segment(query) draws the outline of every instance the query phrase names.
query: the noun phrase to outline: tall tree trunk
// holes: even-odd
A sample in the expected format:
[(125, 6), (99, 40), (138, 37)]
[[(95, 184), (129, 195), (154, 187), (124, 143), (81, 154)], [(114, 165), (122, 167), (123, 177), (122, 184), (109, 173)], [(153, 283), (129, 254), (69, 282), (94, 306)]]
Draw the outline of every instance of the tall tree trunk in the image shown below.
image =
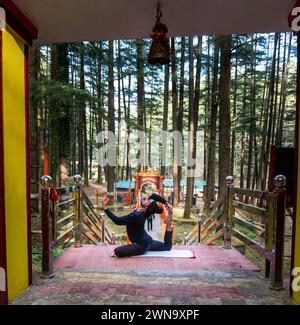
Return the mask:
[[(58, 126), (59, 130), (58, 145), (58, 156), (59, 170), (58, 181), (60, 187), (68, 175), (69, 169), (70, 147), (70, 109), (69, 105), (64, 103), (59, 100), (59, 108), (60, 112), (58, 116)], [(69, 43), (63, 44), (56, 44), (56, 51), (55, 51), (57, 63), (56, 68), (56, 79), (62, 90), (69, 82), (69, 62), (68, 53)]]
[[(88, 151), (87, 138), (86, 107), (86, 103), (85, 98), (81, 98), (80, 103), (80, 122), (81, 126), (80, 125), (81, 135), (82, 144), (83, 166), (84, 186), (89, 186), (88, 171)], [(80, 47), (80, 88), (81, 90), (85, 90), (85, 73), (84, 69), (85, 63), (85, 50), (84, 45), (83, 43)]]
[[(50, 103), (51, 108), (49, 113), (50, 125), (50, 141), (49, 145), (50, 153), (50, 173), (52, 177), (54, 184), (59, 185), (59, 126), (59, 104), (58, 99), (54, 96), (52, 96)], [(57, 81), (57, 64), (58, 66), (57, 57), (57, 45), (53, 44), (51, 47), (51, 70), (50, 77), (52, 81)]]
[(269, 54), (271, 46), (270, 47), (271, 41), (271, 36), (272, 38), (271, 34), (268, 38), (267, 55), (266, 69), (264, 81), (263, 96), (262, 105), (260, 115), (260, 120), (259, 127), (262, 131), (259, 158), (258, 168), (257, 170), (256, 189), (261, 191), (262, 187), (263, 167), (263, 163), (265, 151), (266, 141), (267, 130), (268, 120), (268, 106), (266, 102), (266, 98), (268, 94), (267, 80), (270, 79), (269, 64)]
[[(115, 118), (114, 95), (114, 45), (113, 41), (109, 41), (109, 56), (108, 79), (108, 130), (111, 134), (115, 135)], [(107, 191), (110, 192), (114, 192), (115, 178), (115, 164), (109, 164), (108, 167)], [(114, 150), (113, 148), (109, 148), (109, 150)]]
[[(242, 135), (241, 133), (240, 150), (240, 186), (241, 188), (245, 188), (245, 161), (246, 151), (245, 146), (247, 142), (247, 136), (245, 128), (248, 126), (242, 124), (243, 128)], [(242, 103), (242, 107), (247, 108), (248, 106), (248, 95), (247, 97), (248, 91), (248, 82), (247, 84), (248, 76), (248, 62), (246, 62), (245, 65), (245, 69), (243, 79), (243, 92)]]
[(208, 129), (207, 123), (208, 125), (208, 115), (210, 106), (211, 98), (211, 88), (210, 90), (211, 84), (211, 80), (210, 82), (211, 74), (210, 53), (210, 39), (211, 38), (207, 37), (207, 54), (206, 75), (206, 89), (207, 87), (206, 94), (206, 99), (204, 115), (204, 142), (203, 147), (204, 145), (203, 162), (204, 160), (203, 167), (203, 180), (207, 180), (207, 169), (208, 143), (207, 139)]
[(251, 188), (251, 180), (252, 164), (253, 156), (254, 138), (256, 133), (255, 131), (256, 125), (255, 121), (256, 115), (256, 42), (252, 36), (251, 42), (252, 40), (251, 59), (251, 87), (250, 92), (251, 96), (250, 107), (250, 114), (249, 137), (248, 157), (247, 170), (247, 184), (246, 186), (248, 189)]
[(197, 141), (197, 133), (199, 121), (199, 115), (200, 95), (200, 87), (201, 79), (202, 59), (202, 36), (198, 36), (197, 55), (196, 71), (195, 80), (195, 87), (194, 108), (194, 116), (195, 120), (194, 137), (194, 147), (193, 158), (196, 159)]
[[(287, 96), (287, 88), (288, 80), (290, 65), (292, 42), (293, 33), (289, 33), (289, 39), (288, 48), (287, 61), (285, 58), (286, 52), (286, 48), (285, 46), (285, 51), (283, 64), (282, 79), (281, 90), (280, 111), (278, 115), (278, 119), (276, 135), (276, 146), (278, 147), (282, 147), (283, 135), (283, 125), (285, 108)], [(285, 45), (286, 47), (286, 42)]]
[(224, 202), (225, 195), (226, 191), (226, 178), (230, 173), (230, 131), (231, 127), (230, 106), (231, 73), (231, 43), (232, 41), (231, 36), (226, 35), (221, 37), (221, 57), (220, 80), (220, 102), (219, 125), (219, 197), (222, 202)]
[(261, 157), (263, 157), (263, 167), (261, 176), (261, 189), (265, 189), (267, 177), (267, 173), (269, 161), (269, 157), (271, 140), (273, 120), (274, 106), (275, 79), (276, 67), (276, 58), (277, 48), (279, 37), (279, 33), (275, 34), (274, 48), (271, 73), (269, 91), (267, 103), (268, 113), (268, 117), (267, 138), (265, 142), (265, 149), (262, 153)]
[(195, 167), (193, 161), (194, 145), (195, 123), (194, 97), (194, 56), (193, 37), (189, 37), (189, 129), (188, 150), (187, 173), (187, 177), (186, 196), (184, 213), (183, 217), (186, 218), (190, 217), (191, 210), (192, 204), (193, 193), (194, 181), (194, 175)]
[(216, 171), (215, 173), (216, 165), (216, 140), (217, 124), (218, 102), (218, 82), (219, 64), (219, 60), (220, 46), (216, 38), (214, 41), (214, 54), (213, 71), (212, 88), (211, 92), (210, 113), (210, 120), (208, 132), (208, 137), (207, 141), (208, 145), (208, 151), (207, 174), (207, 185), (205, 194), (204, 211), (207, 215), (210, 215), (210, 209), (211, 203), (215, 198), (215, 193)]
[[(127, 124), (127, 151), (126, 155), (127, 159), (126, 166), (126, 180), (130, 180), (132, 179), (131, 168), (130, 149), (130, 127), (128, 122)], [(128, 112), (127, 117), (128, 115), (128, 120), (130, 119), (131, 109), (131, 74), (129, 75), (128, 90)]]
[[(126, 131), (124, 147), (124, 157), (126, 160), (126, 171), (125, 176), (126, 180), (130, 180), (132, 179), (131, 170), (130, 144), (130, 130), (131, 108), (131, 77), (132, 71), (131, 73), (131, 68), (129, 68), (128, 75), (128, 88), (127, 104), (126, 101), (126, 97), (124, 81), (125, 76), (123, 73), (123, 65), (120, 66), (120, 67), (122, 86), (122, 94), (123, 98), (124, 112), (126, 124)], [(129, 46), (129, 52), (131, 56), (131, 43)], [(122, 168), (122, 180), (123, 178), (124, 165)]]
[(130, 156), (130, 122), (129, 124), (130, 116), (130, 103), (131, 81), (131, 71), (129, 71), (128, 82), (128, 99), (126, 104), (126, 95), (125, 90), (124, 79), (125, 77), (123, 73), (123, 68), (121, 64), (120, 68), (121, 80), (122, 88), (122, 92), (124, 111), (126, 126), (126, 131), (124, 145), (123, 163), (122, 170), (121, 178), (124, 179), (125, 165), (126, 167), (126, 177), (125, 175), (126, 180), (129, 180), (130, 159), (129, 154)]
[[(71, 153), (70, 157), (71, 161), (71, 174), (74, 175), (77, 173), (76, 165), (77, 159), (77, 128), (77, 120), (76, 107), (77, 109), (76, 101), (76, 97), (73, 93), (72, 98), (71, 115), (72, 115), (70, 135), (71, 139)], [(75, 79), (76, 79), (75, 58), (74, 51), (72, 47), (71, 48), (72, 53), (71, 60), (71, 85), (73, 89), (76, 88), (76, 84)]]
[(241, 150), (240, 167), (240, 188), (244, 188), (244, 174), (245, 156), (245, 146), (244, 148), (245, 140), (245, 132), (242, 132), (241, 141)]
[[(90, 123), (89, 128), (89, 178), (92, 179), (93, 179), (93, 138), (94, 132), (93, 128), (94, 124), (94, 116), (95, 108), (93, 103), (91, 99), (90, 104), (90, 108), (89, 125)], [(93, 96), (94, 98), (94, 93)]]
[(121, 49), (120, 42), (118, 39), (117, 43), (118, 49), (117, 54), (118, 52), (117, 60), (118, 80), (118, 131), (117, 150), (117, 156), (116, 175), (116, 180), (120, 180), (120, 163), (121, 159), (120, 155), (121, 135), (121, 121), (122, 117), (121, 108), (121, 63), (122, 65), (121, 58)]
[[(257, 134), (257, 119), (253, 117), (253, 126), (252, 124), (253, 132), (253, 140), (254, 160), (254, 170), (252, 178), (252, 183), (251, 188), (255, 190), (255, 185), (257, 181), (258, 169), (258, 155)], [(252, 116), (256, 118), (257, 113), (256, 96), (257, 91), (256, 88), (256, 61), (253, 67), (254, 67), (252, 83), (253, 95), (254, 99), (255, 99), (252, 104)], [(257, 46), (257, 41), (255, 41), (255, 47), (254, 51), (256, 54)]]
[[(171, 59), (172, 79), (172, 112), (173, 132), (178, 131), (178, 116), (177, 112), (178, 108), (178, 102), (177, 79), (177, 75), (176, 58), (175, 39), (171, 37), (171, 43), (172, 55)], [(177, 207), (179, 200), (179, 188), (178, 167), (179, 164), (178, 157), (181, 153), (178, 152), (179, 149), (177, 145), (177, 141), (173, 137), (173, 192), (174, 198), (173, 205)]]
[[(178, 131), (181, 135), (182, 137), (183, 131), (183, 126), (184, 104), (184, 98), (185, 76), (185, 58), (186, 38), (184, 37), (181, 38), (180, 63), (180, 78), (179, 93), (179, 97), (178, 118)], [(181, 183), (182, 177), (182, 155), (181, 152), (178, 156), (180, 159), (178, 169), (178, 180), (180, 192), (181, 192), (180, 181)], [(180, 194), (179, 196), (179, 201), (180, 199)]]
[(235, 73), (234, 82), (233, 101), (233, 121), (232, 130), (231, 149), (231, 173), (230, 173), (233, 177), (235, 170), (235, 154), (236, 150), (235, 146), (236, 140), (236, 128), (237, 108), (237, 102), (238, 78), (238, 56), (236, 56), (235, 65)]
[(280, 66), (281, 46), (281, 34), (279, 34), (278, 47), (277, 63), (276, 68), (275, 88), (274, 101), (274, 109), (272, 125), (271, 138), (271, 145), (274, 145), (275, 141), (275, 137), (277, 124), (276, 125), (278, 112), (280, 109), (280, 107), (278, 107), (279, 84), (280, 84)]
[[(102, 134), (103, 130), (103, 112), (102, 114), (103, 108), (103, 99), (102, 86), (103, 88), (102, 81), (102, 42), (99, 42), (99, 44), (97, 56), (97, 91), (98, 103), (97, 118), (97, 122), (96, 126), (97, 134)], [(102, 167), (99, 160), (98, 165), (98, 175), (97, 182), (102, 185)], [(99, 153), (98, 158), (103, 159), (103, 152), (101, 148), (102, 144), (98, 143), (98, 151)]]
[(153, 114), (153, 67), (152, 70), (152, 77), (151, 90), (150, 105), (150, 109), (148, 114), (146, 115), (149, 116), (149, 127), (147, 128), (148, 132), (147, 131), (148, 145), (148, 156), (147, 160), (148, 164), (147, 166), (151, 169), (152, 167), (151, 158), (152, 140), (152, 132)]
[(166, 169), (167, 155), (167, 149), (166, 151), (167, 145), (167, 141), (168, 121), (168, 115), (169, 95), (169, 86), (170, 72), (169, 74), (170, 68), (168, 63), (164, 68), (165, 69), (164, 78), (164, 97), (163, 118), (163, 136), (162, 140), (161, 161), (161, 176), (165, 176)]
[[(144, 101), (145, 103), (144, 91), (145, 93), (144, 86), (144, 41), (142, 40), (137, 40), (136, 42), (137, 54), (137, 102), (138, 122), (139, 130), (145, 132), (145, 106)], [(145, 156), (144, 158), (145, 150), (142, 151), (143, 153), (143, 157), (141, 157), (142, 153), (141, 154), (141, 146), (144, 146), (145, 144), (139, 142), (139, 147), (137, 157), (138, 159), (142, 159), (143, 162), (145, 162)], [(139, 161), (138, 167), (138, 171), (140, 171), (143, 167)]]
[[(31, 181), (30, 188), (30, 193), (37, 195), (39, 194), (40, 174), (40, 153), (42, 148), (40, 140), (41, 125), (40, 125), (42, 116), (39, 115), (41, 103), (40, 93), (37, 88), (39, 84), (40, 80), (40, 50), (37, 46), (30, 49), (30, 78), (33, 83), (32, 87), (36, 88), (34, 94), (31, 98), (29, 115), (30, 117), (30, 174)], [(39, 210), (39, 202), (38, 197), (31, 201), (31, 209), (36, 212), (40, 211)]]
[[(192, 157), (194, 161), (197, 161), (197, 134), (199, 122), (199, 117), (200, 95), (200, 85), (201, 81), (202, 59), (202, 36), (199, 36), (198, 39), (196, 59), (196, 69), (195, 80), (194, 101), (193, 103), (194, 107), (194, 123), (193, 144), (193, 148)], [(201, 175), (197, 176), (199, 171), (198, 169), (196, 170), (197, 166), (197, 164), (194, 168), (195, 171), (193, 179), (193, 189), (194, 191), (195, 183), (195, 178), (200, 176)]]
[(268, 95), (269, 88), (268, 87), (268, 81), (270, 78), (270, 69), (271, 71), (270, 64), (270, 60), (271, 42), (272, 35), (270, 34), (268, 37), (267, 53), (265, 74), (264, 80), (263, 93), (262, 104), (260, 117), (260, 121), (259, 125), (260, 129), (262, 129), (264, 125), (265, 120), (264, 118), (266, 110), (267, 110), (266, 99)]

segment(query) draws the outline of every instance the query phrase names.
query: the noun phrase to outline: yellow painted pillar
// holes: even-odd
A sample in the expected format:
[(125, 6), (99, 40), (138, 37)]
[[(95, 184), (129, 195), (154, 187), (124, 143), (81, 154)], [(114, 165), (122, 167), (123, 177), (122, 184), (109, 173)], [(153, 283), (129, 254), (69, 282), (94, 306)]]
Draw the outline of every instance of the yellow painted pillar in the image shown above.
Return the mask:
[(2, 7), (6, 11), (7, 21), (6, 26), (0, 33), (0, 242), (1, 246), (0, 253), (0, 271), (5, 274), (5, 291), (3, 291), (3, 282), (0, 288), (0, 304), (10, 303), (31, 284), (31, 239), (30, 206), (30, 178), (29, 174), (30, 164), (29, 133), (28, 75), (28, 49), (36, 30), (12, 2), (5, 2)]
[(28, 262), (28, 221), (27, 198), (27, 179), (26, 146), (25, 77), (25, 44), (13, 31), (8, 28), (2, 34), (2, 87), (3, 133), (4, 189), (6, 238), (7, 287), (8, 289), (8, 302), (12, 301), (15, 297), (26, 289), (29, 283)]

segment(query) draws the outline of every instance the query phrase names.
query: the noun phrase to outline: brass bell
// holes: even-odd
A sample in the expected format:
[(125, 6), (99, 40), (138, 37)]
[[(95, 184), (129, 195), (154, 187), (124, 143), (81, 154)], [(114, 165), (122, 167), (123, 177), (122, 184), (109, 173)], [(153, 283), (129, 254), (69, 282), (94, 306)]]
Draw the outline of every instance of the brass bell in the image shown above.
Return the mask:
[(170, 61), (170, 50), (168, 40), (154, 40), (152, 43), (149, 54), (148, 62), (149, 64), (158, 66), (159, 65), (164, 65), (169, 63)]
[(152, 65), (157, 65), (155, 66), (169, 64), (170, 60), (170, 50), (169, 41), (166, 35), (168, 32), (167, 26), (163, 24), (159, 21), (162, 16), (162, 12), (161, 14), (160, 6), (158, 4), (157, 13), (157, 19), (155, 27), (153, 29), (153, 33), (151, 36), (153, 40), (150, 50), (148, 58), (148, 63)]

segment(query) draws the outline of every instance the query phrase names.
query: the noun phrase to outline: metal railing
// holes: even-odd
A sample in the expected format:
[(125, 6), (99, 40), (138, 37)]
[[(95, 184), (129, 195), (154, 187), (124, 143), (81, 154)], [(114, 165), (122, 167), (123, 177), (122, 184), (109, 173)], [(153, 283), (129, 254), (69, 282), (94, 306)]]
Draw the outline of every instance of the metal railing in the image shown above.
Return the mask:
[(91, 243), (96, 245), (101, 244), (116, 244), (116, 237), (114, 233), (109, 230), (105, 222), (104, 213), (98, 215), (95, 211), (93, 204), (86, 194), (81, 185), (81, 175), (76, 175), (73, 177), (74, 185), (59, 188), (55, 188), (52, 183), (52, 178), (49, 176), (43, 176), (41, 180), (42, 218), (42, 277), (48, 278), (53, 276), (53, 253), (56, 247), (63, 247), (69, 244), (73, 244), (77, 248), (81, 247), (83, 243)]

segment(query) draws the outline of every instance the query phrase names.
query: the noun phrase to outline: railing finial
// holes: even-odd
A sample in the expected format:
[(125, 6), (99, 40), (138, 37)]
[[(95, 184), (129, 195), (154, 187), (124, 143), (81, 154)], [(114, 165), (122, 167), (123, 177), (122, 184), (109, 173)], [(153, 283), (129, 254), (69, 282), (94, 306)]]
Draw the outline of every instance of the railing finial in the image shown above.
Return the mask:
[(287, 180), (285, 176), (283, 175), (277, 175), (274, 179), (274, 185), (277, 189), (278, 188), (286, 187)]
[(73, 179), (76, 184), (80, 184), (82, 179), (81, 175), (77, 174), (78, 175), (74, 175), (73, 178)]
[(116, 234), (117, 233), (113, 232), (111, 234), (111, 244), (114, 245), (116, 244)]
[(52, 182), (52, 177), (48, 175), (43, 175), (45, 176), (41, 177), (41, 183), (42, 187), (51, 187), (53, 183)]
[(227, 176), (226, 178), (226, 182), (227, 186), (233, 186), (234, 184), (234, 177), (232, 176)]

